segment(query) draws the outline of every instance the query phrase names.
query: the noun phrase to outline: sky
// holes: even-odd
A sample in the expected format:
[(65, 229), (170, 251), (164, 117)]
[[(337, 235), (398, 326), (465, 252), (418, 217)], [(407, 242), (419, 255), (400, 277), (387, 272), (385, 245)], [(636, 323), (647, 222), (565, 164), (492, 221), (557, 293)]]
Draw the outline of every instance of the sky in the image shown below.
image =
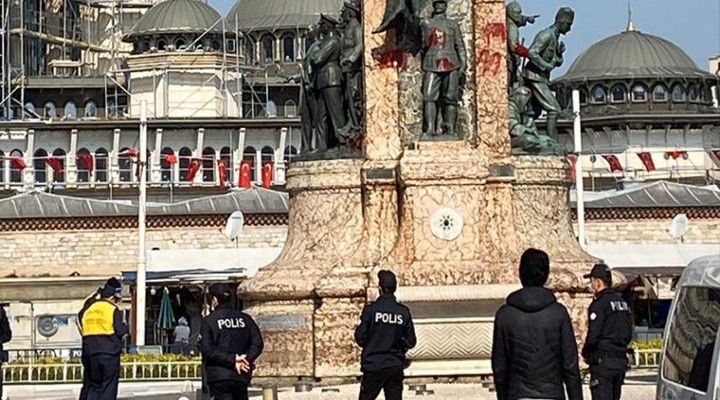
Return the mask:
[[(660, 36), (673, 42), (682, 48), (704, 70), (708, 70), (708, 59), (720, 53), (720, 0), (630, 0), (636, 30)], [(531, 43), (536, 32), (552, 23), (557, 9), (563, 6), (571, 6), (576, 12), (575, 24), (572, 31), (562, 39), (566, 44), (566, 64), (557, 71), (561, 74), (581, 52), (598, 40), (623, 31), (627, 23), (628, 0), (520, 0), (526, 15), (540, 14), (541, 18), (534, 25), (523, 28), (521, 34), (527, 43)], [(236, 0), (209, 0), (207, 1), (225, 16)]]

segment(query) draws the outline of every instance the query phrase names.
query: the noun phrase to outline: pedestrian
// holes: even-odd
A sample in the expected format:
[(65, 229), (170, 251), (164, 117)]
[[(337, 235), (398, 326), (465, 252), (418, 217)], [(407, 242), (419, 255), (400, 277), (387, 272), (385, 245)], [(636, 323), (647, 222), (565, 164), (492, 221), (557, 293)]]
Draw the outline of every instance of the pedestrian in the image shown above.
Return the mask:
[(589, 328), (582, 353), (585, 362), (589, 365), (591, 378), (590, 390), (593, 400), (616, 400), (620, 399), (628, 363), (627, 358), (628, 346), (632, 338), (632, 320), (628, 304), (619, 293), (612, 289), (612, 274), (610, 268), (604, 264), (596, 264), (585, 278), (590, 278), (595, 297), (588, 310), (588, 324)]
[(173, 344), (177, 353), (184, 355), (189, 355), (189, 341), (191, 330), (185, 317), (179, 317), (178, 324), (173, 331), (174, 340)]
[(252, 317), (233, 306), (232, 301), (232, 293), (228, 286), (223, 284), (213, 284), (210, 289), (212, 312), (202, 320), (200, 343), (206, 381), (211, 395), (216, 400), (248, 400), (248, 387), (251, 381), (255, 361), (263, 351), (264, 345), (260, 330)]
[(544, 399), (556, 399), (583, 400), (583, 395), (579, 367), (577, 345), (571, 320), (567, 309), (558, 302), (552, 291), (544, 287), (548, 279), (550, 271), (550, 263), (548, 255), (543, 251), (531, 248), (523, 253), (520, 260), (519, 273), (522, 289), (511, 293), (507, 298), (506, 303), (497, 311), (495, 319), (491, 360), (495, 386), (498, 400)]
[(355, 341), (362, 348), (361, 363), (362, 376), (359, 400), (375, 400), (382, 390), (386, 400), (402, 400), (404, 369), (407, 365), (406, 353), (416, 345), (416, 336), (410, 310), (404, 305), (398, 302), (395, 296), (397, 281), (395, 274), (387, 270), (381, 270), (378, 274), (378, 286), (380, 297), (373, 303), (365, 306), (362, 312), (360, 322), (355, 331)]
[(3, 345), (9, 342), (12, 338), (12, 331), (10, 327), (9, 321), (3, 305), (0, 305), (0, 399), (3, 398), (3, 377), (2, 364), (9, 361), (8, 351), (4, 350)]
[[(85, 349), (84, 342), (83, 340), (81, 354), (82, 374), (83, 379), (80, 393), (79, 400), (87, 400), (87, 396), (90, 385), (90, 373), (89, 358)], [(83, 306), (79, 312), (77, 318), (77, 326), (80, 334), (82, 337), (82, 315), (92, 304), (100, 298), (100, 294), (102, 290), (102, 286), (85, 299)]]
[(83, 351), (87, 353), (89, 368), (89, 387), (87, 394), (87, 400), (104, 400), (117, 399), (120, 370), (120, 357), (123, 346), (123, 341), (128, 334), (128, 327), (124, 322), (122, 313), (116, 304), (121, 300), (121, 283), (116, 279), (111, 277), (102, 289), (99, 300), (93, 302), (80, 315), (83, 340)]

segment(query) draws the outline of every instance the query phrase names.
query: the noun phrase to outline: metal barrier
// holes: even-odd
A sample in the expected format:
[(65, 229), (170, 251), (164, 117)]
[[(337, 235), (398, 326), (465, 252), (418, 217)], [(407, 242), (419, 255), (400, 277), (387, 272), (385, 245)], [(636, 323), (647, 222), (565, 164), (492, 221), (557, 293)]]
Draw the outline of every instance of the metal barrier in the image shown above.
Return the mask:
[(659, 368), (659, 361), (662, 350), (660, 349), (645, 349), (639, 350), (634, 350), (635, 354), (633, 358), (633, 368), (643, 369), (644, 368)]
[[(1, 367), (5, 384), (52, 383), (73, 383), (82, 381), (82, 365), (78, 363), (61, 363), (57, 364), (6, 364)], [(173, 361), (151, 362), (126, 362), (121, 364), (120, 381), (167, 381), (195, 379), (201, 379), (201, 360), (195, 361)]]

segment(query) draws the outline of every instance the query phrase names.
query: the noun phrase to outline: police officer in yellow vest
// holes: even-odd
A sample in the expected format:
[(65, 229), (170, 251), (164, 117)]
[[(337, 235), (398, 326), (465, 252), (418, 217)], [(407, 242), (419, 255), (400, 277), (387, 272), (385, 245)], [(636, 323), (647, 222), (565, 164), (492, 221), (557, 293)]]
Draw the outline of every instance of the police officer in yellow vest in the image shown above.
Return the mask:
[(117, 304), (121, 298), (121, 285), (117, 280), (110, 279), (101, 291), (101, 298), (82, 311), (80, 316), (83, 339), (83, 351), (87, 352), (89, 379), (90, 385), (87, 396), (87, 400), (117, 400), (120, 368), (120, 356), (123, 346), (123, 339), (128, 333), (128, 329), (123, 320), (122, 312), (118, 309)]

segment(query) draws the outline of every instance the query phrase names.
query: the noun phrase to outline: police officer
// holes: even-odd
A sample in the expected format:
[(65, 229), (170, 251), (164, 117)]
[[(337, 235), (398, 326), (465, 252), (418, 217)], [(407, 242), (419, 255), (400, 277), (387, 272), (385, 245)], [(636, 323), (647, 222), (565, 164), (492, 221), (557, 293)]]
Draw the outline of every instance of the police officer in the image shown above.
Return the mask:
[[(89, 373), (89, 357), (84, 347), (84, 340), (81, 354), (82, 372), (83, 380), (79, 398), (79, 400), (87, 400), (88, 391), (90, 386)], [(99, 299), (102, 291), (102, 287), (98, 288), (98, 289), (85, 299), (83, 306), (77, 316), (77, 326), (80, 334), (82, 337), (82, 316), (87, 309), (96, 301)], [(111, 283), (114, 278), (112, 278), (105, 284)]]
[(231, 292), (228, 286), (223, 284), (214, 284), (210, 289), (212, 312), (202, 320), (200, 343), (207, 383), (210, 393), (215, 400), (248, 400), (248, 387), (250, 383), (255, 360), (259, 357), (262, 352), (264, 345), (260, 331), (253, 318), (233, 306)]
[(363, 373), (359, 398), (361, 400), (375, 400), (382, 389), (386, 400), (401, 400), (402, 396), (404, 375), (403, 371), (406, 365), (405, 353), (416, 345), (416, 339), (413, 322), (409, 309), (397, 301), (394, 295), (397, 287), (397, 281), (393, 271), (383, 270), (378, 273), (378, 283), (380, 296), (376, 302), (368, 305), (363, 309), (360, 322), (355, 331), (355, 340), (362, 349), (361, 369)]
[(0, 304), (0, 398), (3, 398), (3, 378), (2, 363), (7, 362), (8, 360), (8, 353), (3, 349), (3, 345), (9, 342), (12, 338), (12, 333), (7, 315), (4, 308), (4, 304)]
[(116, 399), (118, 394), (118, 386), (120, 371), (120, 356), (122, 352), (124, 338), (128, 335), (128, 328), (124, 321), (123, 316), (117, 305), (121, 298), (121, 284), (117, 279), (111, 278), (103, 287), (100, 294), (100, 299), (91, 303), (80, 315), (83, 343), (83, 351), (87, 356), (90, 388), (87, 392), (87, 400), (97, 400)]
[(612, 275), (608, 266), (604, 264), (596, 264), (585, 278), (590, 278), (595, 297), (588, 310), (588, 320), (589, 328), (584, 346), (582, 350), (582, 355), (586, 363), (590, 366), (591, 380), (590, 390), (593, 400), (620, 400), (622, 387), (627, 367), (627, 349), (632, 337), (632, 324), (630, 311), (628, 305), (621, 295), (612, 289)]

